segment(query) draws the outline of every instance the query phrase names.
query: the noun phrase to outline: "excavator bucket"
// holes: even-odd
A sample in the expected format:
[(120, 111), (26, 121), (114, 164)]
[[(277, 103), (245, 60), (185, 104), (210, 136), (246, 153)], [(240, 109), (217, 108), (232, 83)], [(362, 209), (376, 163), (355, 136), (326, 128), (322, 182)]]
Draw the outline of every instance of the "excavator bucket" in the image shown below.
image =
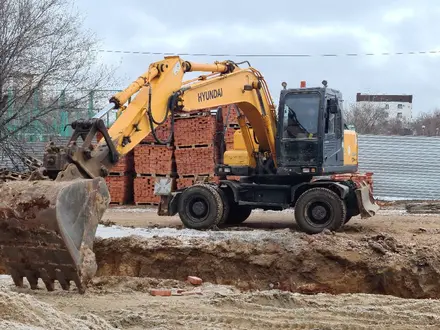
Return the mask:
[(369, 185), (363, 181), (359, 181), (359, 188), (355, 190), (358, 202), (361, 218), (365, 218), (372, 217), (377, 213), (380, 208), (373, 199)]
[(110, 201), (109, 191), (103, 178), (79, 179), (59, 182), (47, 180), (10, 182), (0, 185), (0, 261), (11, 276), (16, 286), (22, 287), (24, 276), (32, 289), (38, 289), (38, 281), (41, 277), (48, 291), (53, 291), (56, 279), (64, 290), (69, 290), (72, 280), (76, 285), (78, 292), (84, 293), (87, 284), (97, 271), (97, 266), (93, 249), (93, 243), (98, 223), (108, 206)]

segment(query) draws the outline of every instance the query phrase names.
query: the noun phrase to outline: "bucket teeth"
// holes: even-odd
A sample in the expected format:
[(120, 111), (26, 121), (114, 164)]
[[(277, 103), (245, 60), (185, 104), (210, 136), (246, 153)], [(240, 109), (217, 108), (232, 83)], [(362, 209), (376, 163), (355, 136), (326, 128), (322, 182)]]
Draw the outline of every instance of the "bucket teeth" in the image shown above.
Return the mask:
[(63, 290), (70, 290), (72, 281), (76, 285), (78, 292), (84, 293), (88, 282), (95, 275), (97, 268), (93, 251), (93, 243), (98, 223), (109, 204), (110, 197), (104, 178), (95, 179), (80, 179), (62, 182), (52, 181), (19, 181), (7, 183), (0, 187), (0, 260), (4, 265), (17, 287), (23, 287), (25, 277), (31, 289), (37, 290), (40, 278), (48, 291), (55, 291), (55, 281), (59, 282)]

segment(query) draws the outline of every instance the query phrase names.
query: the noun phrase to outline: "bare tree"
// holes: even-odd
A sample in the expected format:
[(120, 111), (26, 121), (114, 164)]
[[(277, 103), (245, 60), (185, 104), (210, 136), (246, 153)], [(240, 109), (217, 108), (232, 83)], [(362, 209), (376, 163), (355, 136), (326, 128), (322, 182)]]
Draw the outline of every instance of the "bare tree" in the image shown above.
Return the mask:
[(12, 143), (11, 139), (18, 139), (18, 135), (22, 130), (31, 126), (33, 131), (44, 130), (59, 115), (61, 91), (70, 91), (69, 97), (64, 100), (66, 108), (73, 109), (86, 100), (90, 91), (95, 89), (110, 88), (112, 72), (103, 65), (98, 65), (95, 49), (98, 42), (92, 33), (82, 29), (82, 22), (78, 13), (74, 11), (72, 1), (66, 0), (0, 0), (0, 145), (3, 149), (19, 143)]
[(416, 135), (435, 136), (440, 136), (440, 109), (436, 109), (431, 112), (426, 112), (422, 113), (413, 121), (412, 126), (413, 130), (414, 130)]
[(353, 125), (359, 134), (381, 134), (387, 132), (387, 126), (389, 118), (389, 114), (385, 108), (378, 105), (373, 102), (369, 102), (361, 105), (357, 104), (351, 104), (349, 108), (345, 112), (345, 117), (347, 125)]

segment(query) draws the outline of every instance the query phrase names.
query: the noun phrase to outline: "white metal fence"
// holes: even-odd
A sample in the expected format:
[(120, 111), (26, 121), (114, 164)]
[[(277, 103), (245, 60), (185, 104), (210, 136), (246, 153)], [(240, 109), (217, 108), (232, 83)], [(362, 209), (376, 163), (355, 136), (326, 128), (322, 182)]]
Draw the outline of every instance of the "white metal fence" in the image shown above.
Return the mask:
[(388, 136), (360, 135), (358, 140), (359, 142), (359, 170), (362, 172), (373, 172), (374, 188), (374, 194), (376, 198), (393, 199), (400, 199), (423, 200), (440, 199), (440, 137), (408, 136)]

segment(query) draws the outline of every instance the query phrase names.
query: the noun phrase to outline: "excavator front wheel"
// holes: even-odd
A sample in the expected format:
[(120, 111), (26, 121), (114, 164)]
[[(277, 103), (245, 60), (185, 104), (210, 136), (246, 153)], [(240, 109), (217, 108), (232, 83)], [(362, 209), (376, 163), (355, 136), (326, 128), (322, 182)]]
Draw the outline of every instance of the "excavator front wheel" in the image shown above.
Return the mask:
[(321, 187), (317, 187), (305, 191), (298, 199), (295, 206), (295, 220), (301, 231), (311, 234), (316, 234), (322, 232), (325, 228), (335, 232), (343, 225), (346, 218), (347, 210), (346, 205), (344, 202), (336, 193), (329, 189)]
[(178, 204), (178, 210), (179, 216), (182, 222), (187, 228), (200, 230), (207, 229), (211, 229), (217, 227), (224, 219), (225, 215), (225, 199), (221, 191), (217, 186), (208, 184), (197, 184), (185, 189), (181, 194)]

